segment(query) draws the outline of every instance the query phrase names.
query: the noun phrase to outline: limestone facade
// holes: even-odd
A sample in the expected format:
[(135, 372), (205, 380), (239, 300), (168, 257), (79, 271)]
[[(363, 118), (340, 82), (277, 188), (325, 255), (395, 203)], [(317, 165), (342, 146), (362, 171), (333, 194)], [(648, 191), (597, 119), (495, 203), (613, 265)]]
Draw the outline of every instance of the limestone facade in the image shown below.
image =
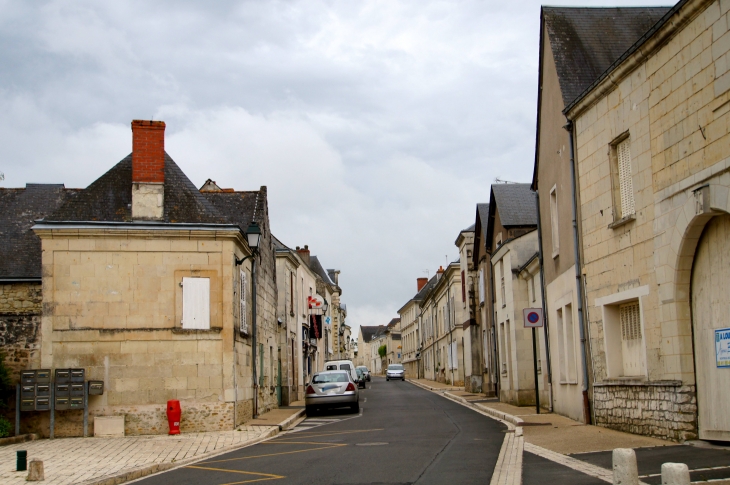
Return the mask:
[[(694, 392), (698, 392), (693, 346), (709, 353), (705, 340), (693, 340), (693, 318), (690, 310), (691, 278), (696, 246), (709, 219), (730, 211), (730, 124), (730, 93), (728, 12), (730, 1), (692, 0), (678, 6), (671, 21), (662, 25), (591, 90), (572, 104), (565, 113), (574, 123), (582, 244), (591, 355), (595, 374), (594, 405), (595, 423), (677, 440), (694, 439), (698, 434)], [(636, 350), (629, 350), (623, 336), (620, 310), (632, 304), (637, 310)], [(617, 160), (629, 160), (630, 176), (618, 174)], [(727, 433), (707, 429), (704, 438), (730, 439)], [(618, 196), (631, 195), (631, 206)]]

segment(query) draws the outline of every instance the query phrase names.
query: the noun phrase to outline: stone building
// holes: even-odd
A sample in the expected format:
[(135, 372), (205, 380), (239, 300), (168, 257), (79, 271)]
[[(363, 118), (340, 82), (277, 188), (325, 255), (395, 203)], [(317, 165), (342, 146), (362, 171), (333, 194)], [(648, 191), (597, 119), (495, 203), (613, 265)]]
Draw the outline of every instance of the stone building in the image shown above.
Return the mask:
[(539, 78), (535, 161), (532, 187), (538, 196), (546, 320), (550, 328), (550, 358), (545, 368), (551, 375), (553, 411), (587, 423), (591, 421), (589, 402), (592, 370), (587, 345), (581, 345), (581, 337), (586, 335), (584, 294), (580, 288), (580, 263), (574, 242), (577, 234), (573, 226), (574, 215), (573, 180), (570, 159), (569, 133), (564, 128), (567, 122), (562, 110), (584, 90), (668, 11), (666, 7), (644, 8), (598, 8), (542, 7), (541, 14)]
[(464, 320), (464, 312), (462, 306), (456, 304), (456, 299), (461, 291), (460, 264), (456, 261), (448, 265), (446, 269), (441, 268), (437, 271), (435, 284), (424, 297), (421, 307), (423, 373), (425, 378), (460, 386), (464, 385), (464, 357), (463, 326), (457, 323)]
[(482, 327), (478, 324), (477, 317), (478, 310), (476, 293), (478, 282), (478, 275), (473, 260), (475, 224), (461, 231), (455, 242), (455, 246), (459, 249), (459, 254), (461, 289), (461, 294), (456, 304), (461, 305), (464, 321), (456, 324), (462, 326), (464, 331), (464, 357), (465, 391), (481, 393), (485, 369), (483, 347), (483, 336)]
[(364, 365), (372, 372), (374, 372), (373, 364), (372, 360), (371, 343), (374, 336), (377, 333), (380, 326), (360, 326), (359, 328), (357, 342), (358, 340), (358, 355), (356, 361), (354, 362), (357, 366)]
[[(532, 331), (524, 326), (523, 312), (525, 308), (541, 308), (539, 267), (537, 263), (538, 247), (536, 226), (537, 222), (535, 198), (529, 184), (509, 184), (492, 184), (489, 207), (489, 221), (486, 233), (487, 251), (491, 256), (492, 282), (495, 294), (494, 307), (500, 378), (499, 400), (517, 405), (535, 405), (535, 385)], [(549, 398), (546, 373), (538, 374), (541, 404), (547, 403)], [(545, 360), (544, 335), (538, 331), (537, 340), (538, 369)]]
[(578, 177), (577, 189), (591, 355), (595, 374), (593, 401), (596, 424), (632, 432), (680, 440), (696, 438), (730, 441), (730, 372), (724, 359), (730, 302), (726, 290), (730, 269), (730, 239), (727, 232), (730, 209), (730, 73), (728, 67), (730, 36), (728, 29), (730, 2), (715, 0), (681, 0), (562, 110), (570, 123)]
[(426, 295), (431, 289), (435, 283), (437, 278), (435, 276), (430, 279), (426, 278), (417, 278), (417, 294), (402, 307), (398, 311), (401, 321), (401, 327), (403, 354), (402, 362), (406, 371), (406, 375), (412, 378), (420, 378), (423, 374), (421, 366), (421, 350), (422, 346), (420, 318), (421, 314), (421, 303)]
[[(205, 186), (206, 193), (196, 189), (164, 149), (164, 122), (136, 121), (132, 123), (133, 152), (85, 189), (67, 192), (64, 200), (31, 228), (39, 239), (37, 259), (42, 265), (42, 312), (36, 350), (25, 368), (85, 368), (87, 378), (105, 381), (105, 394), (90, 397), (90, 416), (125, 415), (126, 434), (153, 434), (167, 432), (166, 401), (180, 399), (183, 412), (181, 424), (183, 432), (230, 429), (259, 413), (276, 406), (277, 344), (275, 265), (272, 240), (269, 228), (266, 188), (245, 193)], [(56, 412), (56, 436), (77, 436), (81, 434), (81, 413), (73, 411)], [(258, 252), (253, 255), (244, 234), (252, 222), (258, 223), (262, 234)], [(33, 431), (47, 433), (47, 412), (36, 421), (24, 423)], [(257, 317), (254, 328), (252, 311), (253, 284), (256, 288)], [(253, 351), (254, 329), (257, 337), (255, 361)], [(252, 270), (252, 254), (256, 263), (256, 275)]]

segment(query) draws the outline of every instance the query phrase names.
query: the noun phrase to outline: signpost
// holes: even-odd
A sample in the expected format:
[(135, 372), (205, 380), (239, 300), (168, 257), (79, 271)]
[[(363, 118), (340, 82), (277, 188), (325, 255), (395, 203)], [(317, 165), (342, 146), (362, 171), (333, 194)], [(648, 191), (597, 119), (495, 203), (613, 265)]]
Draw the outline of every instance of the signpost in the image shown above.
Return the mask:
[(543, 327), (543, 313), (541, 308), (524, 308), (523, 312), (524, 328), (532, 328), (533, 355), (534, 373), (535, 389), (536, 413), (540, 415), (539, 390), (538, 380), (537, 359), (536, 328), (540, 328)]

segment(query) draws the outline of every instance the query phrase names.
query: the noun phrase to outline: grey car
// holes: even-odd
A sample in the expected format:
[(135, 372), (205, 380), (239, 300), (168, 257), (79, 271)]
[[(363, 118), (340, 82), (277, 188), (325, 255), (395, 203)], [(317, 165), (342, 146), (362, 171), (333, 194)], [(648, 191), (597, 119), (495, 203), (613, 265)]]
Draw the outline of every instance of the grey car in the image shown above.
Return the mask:
[(394, 379), (405, 381), (405, 372), (404, 368), (402, 364), (389, 364), (386, 373), (386, 380), (388, 381)]
[(367, 381), (369, 382), (371, 381), (371, 377), (370, 372), (367, 368), (366, 366), (359, 366), (356, 368), (362, 370), (363, 374), (364, 374)]
[(323, 408), (348, 407), (354, 412), (359, 412), (359, 391), (349, 372), (340, 370), (335, 370), (331, 371), (323, 371), (318, 373), (313, 376), (311, 383), (307, 386), (305, 398), (306, 411), (307, 415), (312, 415), (315, 410)]

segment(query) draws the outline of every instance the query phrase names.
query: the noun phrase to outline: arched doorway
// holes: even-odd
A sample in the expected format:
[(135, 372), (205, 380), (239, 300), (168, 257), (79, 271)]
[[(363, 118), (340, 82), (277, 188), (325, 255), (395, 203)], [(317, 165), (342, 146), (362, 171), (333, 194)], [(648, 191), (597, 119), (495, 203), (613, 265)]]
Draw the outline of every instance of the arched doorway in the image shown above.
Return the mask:
[(691, 303), (697, 387), (698, 421), (699, 435), (700, 439), (730, 441), (730, 369), (725, 362), (718, 360), (716, 345), (728, 346), (724, 337), (730, 333), (730, 214), (711, 218), (703, 230), (695, 252), (691, 278)]

